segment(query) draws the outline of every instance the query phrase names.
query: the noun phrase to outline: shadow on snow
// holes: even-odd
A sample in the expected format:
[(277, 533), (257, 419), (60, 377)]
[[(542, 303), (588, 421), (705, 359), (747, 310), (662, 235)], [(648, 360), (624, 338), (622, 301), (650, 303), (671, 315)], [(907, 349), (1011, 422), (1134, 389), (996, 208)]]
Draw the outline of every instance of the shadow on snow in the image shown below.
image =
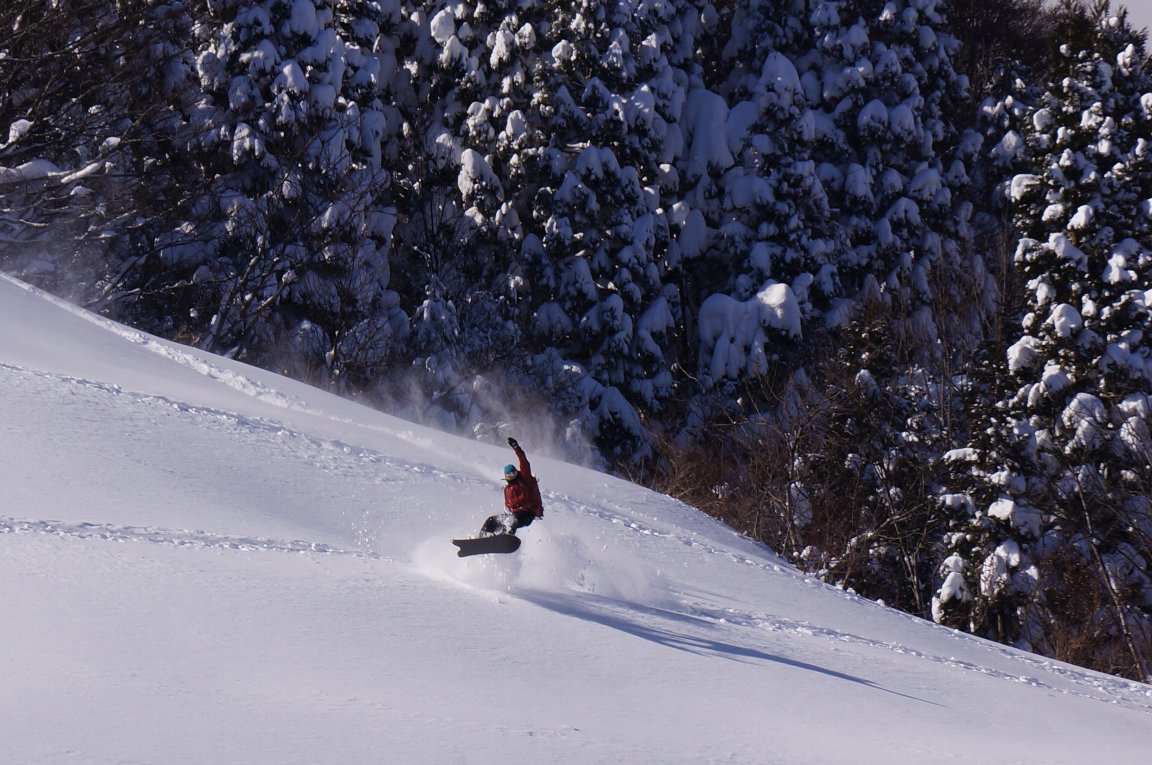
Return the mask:
[(584, 595), (576, 593), (554, 593), (537, 590), (520, 589), (515, 593), (525, 601), (565, 616), (574, 617), (626, 633), (671, 648), (703, 656), (718, 656), (747, 663), (770, 663), (821, 674), (836, 679), (850, 682), (922, 703), (943, 706), (935, 702), (893, 691), (873, 681), (806, 662), (788, 658), (757, 649), (678, 630), (653, 626), (648, 620), (659, 620), (689, 625), (698, 629), (716, 629), (717, 625), (710, 620), (680, 612), (597, 595)]

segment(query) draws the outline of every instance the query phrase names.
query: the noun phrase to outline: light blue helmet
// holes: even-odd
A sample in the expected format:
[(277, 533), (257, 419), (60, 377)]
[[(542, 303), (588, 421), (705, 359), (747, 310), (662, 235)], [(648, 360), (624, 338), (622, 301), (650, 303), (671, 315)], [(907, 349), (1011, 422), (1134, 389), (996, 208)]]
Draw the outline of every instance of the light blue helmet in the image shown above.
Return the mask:
[(504, 467), (504, 475), (506, 479), (513, 477), (519, 472), (516, 466), (511, 464), (509, 464)]

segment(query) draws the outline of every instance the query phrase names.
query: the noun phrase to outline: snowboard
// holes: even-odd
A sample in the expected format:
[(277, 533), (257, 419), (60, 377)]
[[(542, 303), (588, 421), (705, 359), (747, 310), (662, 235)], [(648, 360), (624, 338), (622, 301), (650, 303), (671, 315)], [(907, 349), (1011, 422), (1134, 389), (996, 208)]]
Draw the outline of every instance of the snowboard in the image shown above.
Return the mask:
[(512, 553), (520, 547), (522, 541), (517, 537), (510, 534), (498, 534), (492, 536), (462, 539), (453, 539), (452, 543), (459, 548), (457, 553), (458, 557), (466, 557), (474, 555), (501, 553)]

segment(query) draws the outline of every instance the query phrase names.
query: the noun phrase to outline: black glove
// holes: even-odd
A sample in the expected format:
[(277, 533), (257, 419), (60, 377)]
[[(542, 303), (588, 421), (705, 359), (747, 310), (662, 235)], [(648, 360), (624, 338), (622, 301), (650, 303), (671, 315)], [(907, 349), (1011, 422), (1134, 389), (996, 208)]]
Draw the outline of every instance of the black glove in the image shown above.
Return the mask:
[(519, 449), (519, 445), (516, 439), (512, 437), (508, 437), (507, 441), (510, 447), (514, 449)]

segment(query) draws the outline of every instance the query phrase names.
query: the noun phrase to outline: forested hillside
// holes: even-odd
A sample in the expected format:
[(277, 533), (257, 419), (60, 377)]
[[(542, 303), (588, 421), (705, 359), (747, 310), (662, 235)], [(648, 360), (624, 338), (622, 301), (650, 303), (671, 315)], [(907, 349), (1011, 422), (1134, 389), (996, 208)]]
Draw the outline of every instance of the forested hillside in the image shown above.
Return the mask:
[(478, 3), (396, 0), (12, 0), (0, 12), (0, 268), (147, 331), (297, 377), (421, 422), (491, 440), (507, 428), (557, 455), (622, 473), (690, 501), (776, 549), (819, 577), (928, 618), (1055, 657), (1146, 680), (1152, 673), (1152, 358), (1148, 334), (1152, 293), (1152, 71), (1143, 33), (1106, 2), (1023, 0), (496, 0)]

